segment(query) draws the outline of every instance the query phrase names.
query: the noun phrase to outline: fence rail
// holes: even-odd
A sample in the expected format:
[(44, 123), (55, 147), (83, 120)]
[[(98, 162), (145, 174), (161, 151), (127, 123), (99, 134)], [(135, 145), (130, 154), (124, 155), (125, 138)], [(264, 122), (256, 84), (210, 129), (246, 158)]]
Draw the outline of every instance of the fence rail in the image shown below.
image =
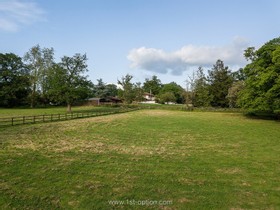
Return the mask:
[(83, 118), (94, 117), (108, 115), (120, 113), (124, 113), (126, 112), (140, 110), (137, 108), (133, 108), (129, 109), (122, 109), (99, 112), (80, 112), (60, 114), (46, 114), (42, 115), (26, 116), (15, 117), (5, 118), (0, 118), (0, 127), (9, 126), (21, 125), (28, 124), (40, 123), (58, 121), (69, 120)]

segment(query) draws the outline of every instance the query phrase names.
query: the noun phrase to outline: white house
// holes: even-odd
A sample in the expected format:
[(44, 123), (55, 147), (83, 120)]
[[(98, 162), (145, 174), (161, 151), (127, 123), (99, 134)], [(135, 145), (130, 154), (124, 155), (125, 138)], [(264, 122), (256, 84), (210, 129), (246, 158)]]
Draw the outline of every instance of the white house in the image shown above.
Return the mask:
[(155, 100), (155, 96), (153, 94), (145, 92), (143, 95), (143, 98), (146, 100), (142, 102), (140, 103), (156, 103)]

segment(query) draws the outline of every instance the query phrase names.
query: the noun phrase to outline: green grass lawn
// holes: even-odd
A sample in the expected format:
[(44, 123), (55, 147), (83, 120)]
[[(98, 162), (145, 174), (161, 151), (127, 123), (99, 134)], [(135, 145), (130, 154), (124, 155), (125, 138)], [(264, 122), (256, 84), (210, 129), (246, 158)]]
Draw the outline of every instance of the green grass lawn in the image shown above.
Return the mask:
[[(59, 114), (63, 114), (67, 113), (67, 111), (66, 107), (50, 107), (48, 108), (4, 108), (0, 108), (0, 118), (14, 117), (21, 116), (27, 116), (40, 115)], [(118, 109), (118, 107), (106, 107), (102, 106), (98, 107), (94, 106), (73, 106), (72, 108), (72, 112), (91, 112), (106, 111)]]
[(191, 112), (158, 110), (142, 110), (136, 112), (107, 116), (52, 123), (0, 128), (0, 209), (280, 209), (280, 122), (253, 119), (249, 119), (238, 113)]

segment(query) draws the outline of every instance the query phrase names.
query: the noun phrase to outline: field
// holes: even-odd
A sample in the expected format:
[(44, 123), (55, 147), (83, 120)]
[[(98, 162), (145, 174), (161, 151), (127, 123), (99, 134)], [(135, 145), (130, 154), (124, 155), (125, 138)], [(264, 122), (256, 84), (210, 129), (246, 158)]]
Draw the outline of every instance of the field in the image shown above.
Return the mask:
[[(66, 107), (51, 107), (47, 108), (38, 108), (34, 109), (28, 108), (0, 108), (0, 118), (16, 117), (21, 116), (25, 116), (42, 115), (59, 114), (63, 114), (67, 113)], [(102, 107), (84, 106), (75, 106), (72, 108), (72, 112), (74, 113), (79, 112), (93, 112), (113, 110), (115, 108), (107, 107)]]
[(128, 113), (68, 121), (0, 128), (0, 169), (0, 209), (280, 209), (280, 122), (264, 120), (250, 119), (238, 113), (191, 112), (162, 110), (141, 110)]

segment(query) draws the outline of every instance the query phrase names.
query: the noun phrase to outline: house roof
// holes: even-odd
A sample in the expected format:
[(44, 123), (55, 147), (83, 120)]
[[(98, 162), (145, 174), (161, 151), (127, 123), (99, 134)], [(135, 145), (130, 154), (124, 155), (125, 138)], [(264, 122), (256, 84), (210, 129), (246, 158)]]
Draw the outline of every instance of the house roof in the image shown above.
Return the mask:
[(86, 100), (91, 101), (107, 102), (122, 102), (122, 100), (116, 97), (107, 97), (105, 98), (89, 98)]
[(86, 100), (91, 101), (97, 101), (101, 99), (99, 98), (89, 98)]
[(153, 94), (146, 92), (144, 92), (143, 95), (148, 96), (152, 96), (150, 97), (155, 96)]

